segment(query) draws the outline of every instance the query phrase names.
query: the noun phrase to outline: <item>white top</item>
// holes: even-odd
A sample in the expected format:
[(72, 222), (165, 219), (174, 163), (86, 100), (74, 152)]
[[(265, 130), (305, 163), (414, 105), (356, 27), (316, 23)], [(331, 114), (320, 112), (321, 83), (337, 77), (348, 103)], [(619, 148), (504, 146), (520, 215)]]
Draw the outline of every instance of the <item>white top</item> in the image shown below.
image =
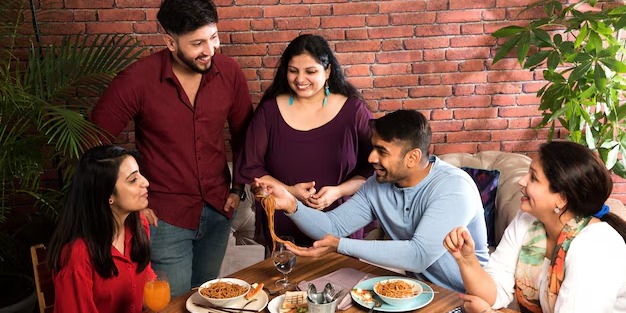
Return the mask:
[[(561, 286), (555, 306), (554, 313), (626, 312), (626, 245), (623, 238), (609, 225), (604, 222), (587, 225), (572, 242), (565, 259), (565, 278)], [(490, 260), (485, 269), (493, 278), (496, 283), (497, 293), (497, 298), (493, 308), (499, 308), (506, 307), (514, 298), (514, 273), (525, 234), (536, 218), (527, 213), (520, 211), (507, 228), (495, 252), (491, 255)], [(541, 295), (545, 295), (545, 290), (547, 283), (547, 271), (550, 261), (546, 259), (542, 270), (541, 281), (534, 282), (534, 286), (539, 286)], [(548, 302), (540, 296), (543, 312), (551, 312), (548, 308), (543, 307)]]

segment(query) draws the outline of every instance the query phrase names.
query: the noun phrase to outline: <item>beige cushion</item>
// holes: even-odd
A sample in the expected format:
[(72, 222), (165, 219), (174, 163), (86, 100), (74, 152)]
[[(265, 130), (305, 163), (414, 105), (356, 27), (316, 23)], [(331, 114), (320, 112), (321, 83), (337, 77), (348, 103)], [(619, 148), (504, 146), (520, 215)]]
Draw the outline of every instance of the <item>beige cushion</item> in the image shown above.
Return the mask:
[(459, 167), (466, 167), (490, 170), (499, 170), (500, 174), (495, 202), (496, 209), (495, 230), (496, 243), (499, 242), (505, 229), (515, 216), (520, 206), (521, 200), (521, 195), (520, 188), (518, 184), (519, 179), (527, 173), (531, 162), (530, 158), (521, 154), (497, 151), (483, 151), (474, 154), (464, 153), (454, 153), (439, 155), (440, 159), (453, 165)]

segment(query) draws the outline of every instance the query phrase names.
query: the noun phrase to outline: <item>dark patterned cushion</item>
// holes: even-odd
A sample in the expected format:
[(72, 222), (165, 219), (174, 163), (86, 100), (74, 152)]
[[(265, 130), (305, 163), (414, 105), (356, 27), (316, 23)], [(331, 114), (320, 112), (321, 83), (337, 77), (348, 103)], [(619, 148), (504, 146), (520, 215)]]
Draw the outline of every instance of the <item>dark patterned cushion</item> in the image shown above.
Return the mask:
[(498, 170), (488, 170), (463, 167), (460, 169), (462, 169), (470, 175), (476, 184), (480, 193), (481, 198), (484, 209), (484, 215), (487, 228), (488, 242), (490, 246), (496, 246), (495, 233), (495, 220), (496, 216), (495, 201), (500, 173)]

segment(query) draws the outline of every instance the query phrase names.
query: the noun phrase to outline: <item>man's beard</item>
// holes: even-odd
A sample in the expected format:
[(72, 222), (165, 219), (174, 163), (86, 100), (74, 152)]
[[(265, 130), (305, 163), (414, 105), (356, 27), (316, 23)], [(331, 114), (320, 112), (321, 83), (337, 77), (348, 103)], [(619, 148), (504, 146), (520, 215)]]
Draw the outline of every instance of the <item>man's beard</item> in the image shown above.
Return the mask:
[(177, 55), (179, 59), (193, 71), (197, 73), (204, 74), (208, 73), (212, 65), (212, 60), (211, 58), (211, 63), (209, 67), (207, 69), (203, 70), (196, 65), (194, 61), (195, 61), (195, 59), (187, 58), (185, 54), (180, 49), (177, 51)]

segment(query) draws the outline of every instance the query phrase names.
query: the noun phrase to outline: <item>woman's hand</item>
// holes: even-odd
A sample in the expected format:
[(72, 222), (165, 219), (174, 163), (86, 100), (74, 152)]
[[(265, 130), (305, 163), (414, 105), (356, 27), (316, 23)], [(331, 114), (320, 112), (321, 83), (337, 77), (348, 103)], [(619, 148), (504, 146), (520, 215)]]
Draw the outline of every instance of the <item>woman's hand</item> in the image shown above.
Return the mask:
[(288, 191), (300, 201), (304, 203), (309, 199), (316, 193), (316, 189), (314, 188), (315, 184), (315, 181), (311, 181), (309, 182), (305, 182), (296, 184), (292, 186), (288, 187)]
[(465, 227), (460, 226), (453, 229), (444, 239), (443, 243), (444, 247), (448, 250), (457, 261), (463, 261), (468, 260), (475, 257), (475, 244), (469, 232)]
[(319, 210), (323, 210), (329, 206), (342, 196), (341, 192), (339, 187), (335, 186), (328, 186), (321, 188), (319, 192), (313, 195), (306, 201), (306, 205), (312, 208)]
[(251, 189), (255, 194), (256, 197), (259, 201), (265, 197), (272, 195), (274, 196), (275, 204), (275, 209), (285, 211), (290, 214), (295, 212), (297, 208), (297, 202), (295, 197), (281, 184), (271, 179), (263, 178), (255, 178), (253, 184), (251, 185)]
[(151, 225), (152, 225), (156, 227), (158, 226), (158, 218), (152, 209), (147, 208), (140, 211), (140, 213), (144, 215), (146, 218), (150, 226)]
[(490, 310), (491, 306), (487, 302), (481, 298), (476, 296), (465, 294), (460, 294), (459, 297), (464, 301), (463, 308), (463, 313), (471, 313), (494, 312), (498, 311)]

